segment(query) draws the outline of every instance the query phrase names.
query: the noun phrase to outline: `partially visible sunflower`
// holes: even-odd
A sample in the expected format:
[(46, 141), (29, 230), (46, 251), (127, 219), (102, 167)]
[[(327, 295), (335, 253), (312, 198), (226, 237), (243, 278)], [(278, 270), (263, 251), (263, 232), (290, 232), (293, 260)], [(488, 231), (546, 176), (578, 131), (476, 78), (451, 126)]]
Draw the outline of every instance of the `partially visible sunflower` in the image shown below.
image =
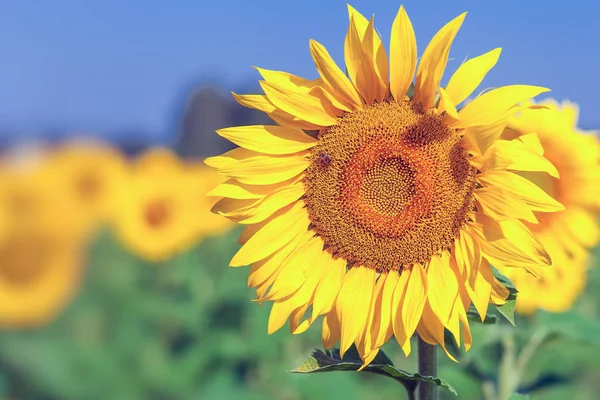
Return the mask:
[(51, 156), (49, 167), (53, 174), (52, 178), (56, 185), (56, 190), (60, 190), (73, 206), (72, 213), (78, 217), (83, 228), (88, 230), (96, 228), (98, 225), (109, 222), (115, 214), (115, 200), (120, 192), (126, 188), (128, 175), (127, 164), (125, 158), (118, 150), (99, 143), (71, 143), (56, 149)]
[[(432, 38), (417, 66), (416, 38), (405, 9), (401, 6), (392, 26), (390, 60), (371, 21), (349, 6), (350, 24), (345, 43), (346, 76), (322, 45), (311, 39), (310, 51), (321, 78), (310, 81), (284, 72), (258, 69), (264, 80), (260, 82), (265, 95), (234, 95), (239, 103), (265, 112), (280, 125), (231, 127), (217, 132), (241, 147), (205, 161), (230, 179), (214, 191), (223, 197), (214, 209), (246, 227), (239, 241), (244, 244), (229, 264), (234, 267), (251, 264), (249, 285), (256, 288), (259, 301), (274, 301), (267, 331), (277, 331), (289, 318), (292, 333), (303, 333), (319, 315), (324, 315), (322, 338), (327, 349), (340, 340), (341, 355), (354, 343), (366, 366), (393, 334), (407, 355), (410, 351), (410, 339), (415, 330), (425, 342), (445, 346), (444, 327), (468, 349), (472, 343), (466, 311), (472, 302), (483, 320), (489, 303), (502, 304), (509, 291), (494, 277), (490, 263), (531, 270), (550, 263), (548, 252), (521, 220), (535, 222), (533, 210), (562, 210), (562, 206), (529, 180), (517, 175), (514, 171), (541, 171), (557, 177), (557, 169), (542, 155), (538, 137), (533, 133), (511, 141), (499, 139), (507, 117), (522, 109), (519, 103), (548, 89), (522, 85), (501, 87), (482, 94), (458, 111), (457, 106), (469, 96), (499, 59), (500, 48), (462, 63), (444, 89), (440, 85), (452, 42), (464, 19), (464, 13), (447, 24)], [(488, 178), (502, 176), (500, 183)]]
[(118, 209), (115, 224), (118, 236), (126, 246), (141, 257), (151, 261), (163, 261), (192, 245), (197, 238), (197, 224), (193, 219), (194, 214), (190, 197), (189, 179), (184, 164), (180, 162), (176, 155), (169, 150), (160, 148), (150, 150), (139, 158), (133, 166), (133, 172), (128, 188), (121, 193), (118, 200)]
[(0, 327), (5, 328), (33, 327), (47, 323), (63, 308), (79, 286), (82, 269), (82, 253), (85, 246), (78, 223), (72, 216), (72, 207), (63, 194), (55, 190), (54, 184), (44, 162), (24, 167), (5, 163), (2, 170), (0, 197), (0, 214), (2, 218), (2, 233), (0, 237)]
[(553, 100), (547, 100), (539, 104), (545, 108), (524, 110), (518, 115), (510, 119), (502, 137), (511, 140), (535, 132), (539, 137), (545, 156), (555, 165), (560, 175), (560, 180), (539, 172), (528, 172), (520, 174), (538, 185), (547, 193), (565, 205), (565, 211), (548, 213), (538, 209), (534, 214), (540, 223), (528, 225), (546, 247), (553, 260), (552, 267), (539, 271), (540, 279), (515, 269), (502, 269), (513, 280), (519, 291), (517, 303), (517, 311), (524, 314), (530, 314), (539, 308), (554, 312), (568, 311), (586, 283), (586, 271), (590, 256), (589, 249), (600, 242), (600, 230), (598, 226), (598, 217), (600, 210), (600, 142), (593, 132), (583, 132), (577, 128), (578, 108), (575, 104), (564, 102), (560, 104)]
[(0, 328), (11, 328), (34, 327), (48, 323), (69, 302), (79, 285), (83, 267), (82, 247), (76, 240), (59, 236), (51, 230), (30, 227), (26, 229), (18, 229), (10, 233), (4, 240), (0, 241)]

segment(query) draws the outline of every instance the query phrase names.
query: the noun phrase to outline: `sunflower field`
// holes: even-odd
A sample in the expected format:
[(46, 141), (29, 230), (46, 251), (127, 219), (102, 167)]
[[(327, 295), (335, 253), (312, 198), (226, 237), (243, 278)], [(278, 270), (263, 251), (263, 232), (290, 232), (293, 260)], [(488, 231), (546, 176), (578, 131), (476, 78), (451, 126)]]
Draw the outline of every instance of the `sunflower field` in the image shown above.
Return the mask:
[[(348, 4), (348, 28), (343, 45), (344, 61), (335, 61), (323, 44), (311, 39), (308, 46), (319, 78), (311, 80), (277, 70), (256, 68), (261, 79), (255, 93), (237, 94), (225, 106), (216, 92), (190, 102), (205, 119), (221, 118), (199, 138), (182, 135), (168, 145), (143, 146), (136, 152), (89, 135), (70, 135), (69, 139), (5, 147), (0, 154), (0, 400), (226, 400), (233, 399), (290, 400), (434, 399), (495, 400), (588, 400), (600, 398), (600, 141), (598, 132), (579, 128), (579, 108), (576, 102), (546, 97), (547, 87), (513, 84), (482, 90), (483, 79), (501, 59), (501, 47), (464, 60), (442, 84), (452, 44), (465, 19), (465, 12), (441, 27), (424, 49), (418, 49), (412, 22), (402, 5), (394, 16), (388, 41), (382, 38), (374, 23)], [(183, 122), (194, 125), (194, 116), (187, 115)]]

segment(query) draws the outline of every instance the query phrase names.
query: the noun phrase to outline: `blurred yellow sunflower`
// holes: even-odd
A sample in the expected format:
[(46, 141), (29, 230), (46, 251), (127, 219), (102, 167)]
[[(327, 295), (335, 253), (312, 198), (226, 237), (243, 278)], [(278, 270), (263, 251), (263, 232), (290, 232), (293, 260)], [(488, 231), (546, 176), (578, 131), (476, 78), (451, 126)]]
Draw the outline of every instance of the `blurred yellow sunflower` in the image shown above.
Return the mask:
[(82, 268), (82, 251), (86, 243), (81, 240), (82, 235), (78, 222), (72, 215), (72, 206), (62, 192), (57, 191), (44, 159), (27, 166), (4, 162), (2, 166), (0, 198), (0, 219), (2, 227), (0, 238), (0, 327), (7, 328), (33, 327), (47, 323), (64, 307), (78, 286)]
[[(516, 171), (543, 171), (558, 177), (557, 171), (541, 153), (535, 133), (511, 141), (499, 139), (506, 118), (521, 109), (519, 102), (545, 92), (545, 88), (521, 85), (507, 86), (488, 91), (457, 111), (457, 106), (471, 94), (499, 58), (500, 48), (462, 63), (444, 89), (440, 85), (452, 42), (466, 15), (460, 15), (438, 31), (422, 54), (418, 68), (416, 42), (412, 25), (402, 6), (392, 25), (389, 58), (371, 21), (349, 6), (350, 23), (345, 42), (346, 76), (322, 45), (311, 39), (310, 50), (320, 78), (310, 81), (284, 72), (258, 69), (264, 80), (260, 82), (265, 95), (234, 95), (240, 104), (266, 112), (280, 125), (231, 127), (217, 132), (240, 147), (205, 162), (230, 179), (214, 191), (224, 197), (213, 208), (235, 222), (248, 225), (239, 241), (244, 244), (229, 265), (240, 266), (251, 264), (249, 286), (256, 287), (259, 301), (274, 301), (267, 331), (277, 331), (289, 317), (292, 333), (304, 332), (319, 315), (324, 315), (322, 338), (325, 348), (339, 341), (342, 355), (354, 343), (366, 366), (393, 334), (406, 354), (410, 353), (410, 339), (415, 330), (425, 342), (444, 346), (444, 327), (468, 349), (472, 341), (466, 311), (472, 302), (483, 319), (490, 301), (502, 304), (509, 291), (494, 277), (490, 263), (527, 269), (550, 264), (549, 254), (521, 220), (534, 222), (533, 210), (562, 210), (561, 205)], [(502, 175), (502, 184), (489, 183), (484, 177)]]
[(535, 216), (541, 223), (528, 225), (548, 250), (552, 258), (552, 267), (540, 271), (541, 279), (515, 269), (502, 269), (513, 280), (519, 291), (516, 311), (529, 315), (539, 308), (554, 312), (560, 312), (568, 310), (584, 287), (586, 279), (586, 268), (590, 258), (589, 249), (600, 242), (600, 231), (598, 227), (598, 217), (600, 209), (600, 142), (593, 132), (583, 132), (577, 128), (578, 108), (575, 104), (564, 102), (560, 105), (552, 99), (539, 103), (546, 108), (524, 110), (518, 115), (510, 119), (502, 137), (511, 140), (533, 132), (537, 133), (544, 151), (544, 156), (555, 165), (560, 175), (561, 180), (538, 172), (526, 172), (521, 175), (534, 182), (565, 206), (565, 210), (557, 213), (547, 213), (542, 210), (536, 211)]
[(79, 284), (82, 271), (82, 247), (75, 239), (58, 236), (51, 230), (30, 227), (26, 229), (16, 229), (0, 242), (0, 328), (11, 328), (34, 327), (48, 323), (66, 304), (72, 297)]
[(55, 150), (49, 162), (49, 167), (53, 174), (52, 178), (56, 185), (56, 190), (60, 190), (72, 205), (72, 213), (77, 216), (81, 225), (86, 229), (94, 229), (99, 225), (110, 221), (115, 214), (116, 200), (118, 193), (126, 188), (128, 173), (127, 164), (125, 158), (118, 150), (99, 143), (70, 143)]
[(194, 214), (190, 196), (189, 179), (184, 164), (168, 149), (159, 148), (149, 150), (138, 159), (133, 167), (133, 172), (128, 188), (121, 193), (115, 223), (118, 236), (129, 249), (143, 258), (155, 262), (163, 261), (177, 253), (190, 247), (198, 237), (197, 223), (193, 219)]

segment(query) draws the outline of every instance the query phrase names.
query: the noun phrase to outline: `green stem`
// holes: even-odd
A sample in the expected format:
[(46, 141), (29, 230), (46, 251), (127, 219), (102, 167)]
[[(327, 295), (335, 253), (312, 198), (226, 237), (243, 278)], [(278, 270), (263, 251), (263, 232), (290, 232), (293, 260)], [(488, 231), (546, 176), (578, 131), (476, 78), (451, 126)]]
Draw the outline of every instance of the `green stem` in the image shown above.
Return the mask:
[[(437, 346), (428, 344), (419, 337), (418, 340), (418, 371), (420, 375), (437, 377)], [(437, 400), (437, 385), (432, 383), (420, 382), (418, 389), (418, 400)]]

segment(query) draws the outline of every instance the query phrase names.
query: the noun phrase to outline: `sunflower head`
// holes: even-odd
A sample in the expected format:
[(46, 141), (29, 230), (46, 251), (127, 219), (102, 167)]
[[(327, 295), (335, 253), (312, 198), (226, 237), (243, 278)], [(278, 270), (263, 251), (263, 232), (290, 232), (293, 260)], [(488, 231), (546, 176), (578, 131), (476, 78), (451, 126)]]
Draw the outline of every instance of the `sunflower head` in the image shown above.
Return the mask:
[(583, 289), (586, 279), (586, 272), (590, 256), (590, 249), (600, 243), (600, 230), (597, 225), (600, 211), (600, 162), (600, 142), (594, 132), (584, 132), (577, 128), (578, 106), (569, 102), (559, 103), (551, 99), (538, 103), (536, 108), (526, 109), (508, 120), (502, 138), (508, 140), (524, 137), (531, 132), (537, 133), (545, 157), (555, 165), (560, 179), (535, 171), (519, 172), (520, 175), (538, 184), (541, 189), (564, 204), (564, 210), (556, 212), (539, 207), (534, 212), (538, 224), (527, 224), (549, 251), (552, 258), (552, 267), (539, 272), (539, 279), (514, 269), (503, 268), (503, 272), (512, 279), (519, 289), (519, 297), (516, 310), (524, 314), (530, 314), (539, 308), (559, 313), (569, 309)]
[(117, 233), (126, 246), (140, 256), (151, 261), (162, 261), (190, 246), (198, 238), (197, 225), (193, 220), (192, 193), (189, 187), (189, 181), (185, 167), (175, 154), (166, 149), (152, 149), (140, 157), (132, 168), (134, 172), (129, 182), (128, 188), (120, 193), (118, 200), (118, 213), (115, 222)]
[(414, 29), (402, 6), (392, 25), (389, 54), (372, 23), (349, 6), (349, 26), (344, 45), (346, 74), (333, 60), (323, 45), (311, 39), (310, 51), (320, 78), (310, 81), (284, 72), (259, 69), (264, 95), (233, 95), (240, 104), (265, 112), (278, 124), (225, 128), (216, 132), (241, 147), (205, 161), (229, 179), (211, 192), (222, 197), (212, 209), (247, 227), (239, 240), (243, 245), (231, 262), (232, 267), (251, 264), (249, 286), (256, 288), (259, 301), (273, 301), (268, 332), (279, 329), (289, 318), (292, 333), (301, 333), (323, 314), (323, 345), (330, 348), (339, 340), (341, 355), (354, 343), (366, 365), (375, 357), (380, 346), (393, 335), (408, 355), (411, 337), (416, 331), (425, 342), (445, 346), (445, 328), (468, 349), (472, 343), (466, 311), (473, 303), (483, 320), (489, 303), (503, 303), (509, 291), (494, 277), (490, 263), (529, 270), (551, 263), (547, 251), (523, 221), (536, 222), (533, 211), (541, 207), (548, 211), (561, 210), (561, 205), (518, 171), (536, 171), (556, 177), (556, 168), (543, 156), (536, 133), (510, 140), (500, 139), (508, 117), (527, 107), (519, 103), (546, 90), (540, 87), (517, 85), (490, 90), (460, 108), (499, 59), (499, 48), (460, 64), (443, 89), (441, 83), (452, 43), (466, 15), (462, 14), (444, 26), (433, 38), (418, 61)]
[(56, 187), (69, 201), (73, 206), (72, 213), (77, 214), (82, 226), (92, 229), (111, 220), (115, 213), (115, 205), (116, 194), (123, 190), (126, 186), (128, 175), (127, 165), (124, 157), (119, 151), (104, 145), (96, 143), (72, 143), (56, 149), (50, 157), (48, 168)]

